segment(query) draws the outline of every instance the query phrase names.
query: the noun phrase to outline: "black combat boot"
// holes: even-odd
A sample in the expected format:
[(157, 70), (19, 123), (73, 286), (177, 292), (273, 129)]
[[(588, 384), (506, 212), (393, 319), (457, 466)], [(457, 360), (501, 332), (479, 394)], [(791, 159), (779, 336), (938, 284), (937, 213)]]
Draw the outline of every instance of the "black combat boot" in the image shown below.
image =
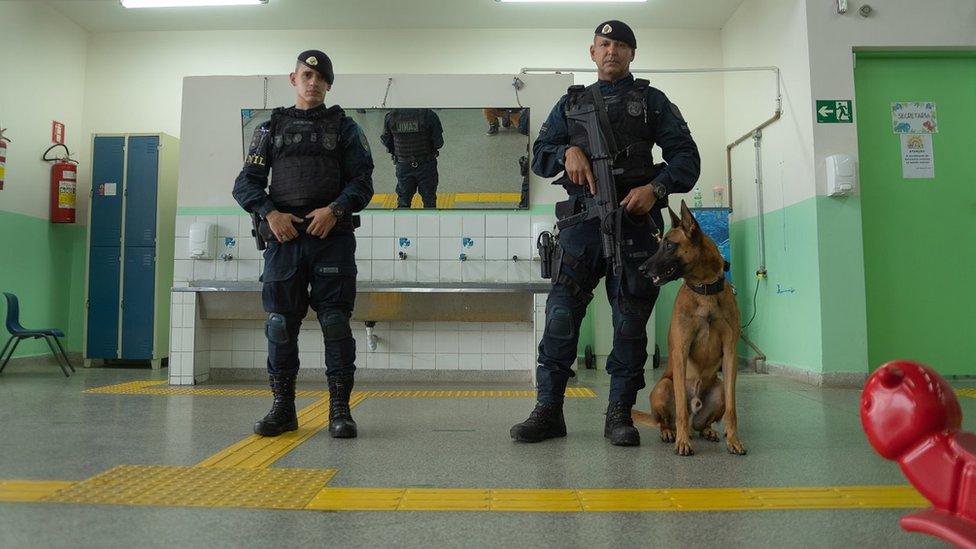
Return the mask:
[(609, 404), (606, 414), (604, 437), (609, 438), (612, 445), (621, 446), (640, 446), (640, 438), (638, 430), (634, 426), (631, 411), (632, 406), (624, 404), (620, 402), (613, 402)]
[(486, 133), (486, 134), (490, 136), (495, 135), (499, 133), (499, 127), (497, 122), (489, 123), (489, 127)]
[(357, 438), (357, 426), (351, 415), (349, 401), (354, 382), (352, 374), (345, 376), (328, 376), (328, 383), (330, 395), (329, 426), (330, 436), (334, 438)]
[(269, 382), (274, 398), (272, 408), (265, 417), (254, 424), (254, 433), (263, 436), (278, 436), (284, 432), (297, 430), (298, 424), (295, 406), (295, 386), (297, 373), (289, 373), (285, 374), (269, 374)]
[(547, 439), (566, 436), (566, 428), (561, 404), (537, 403), (527, 420), (512, 427), (510, 431), (510, 436), (514, 441), (531, 443), (540, 442)]

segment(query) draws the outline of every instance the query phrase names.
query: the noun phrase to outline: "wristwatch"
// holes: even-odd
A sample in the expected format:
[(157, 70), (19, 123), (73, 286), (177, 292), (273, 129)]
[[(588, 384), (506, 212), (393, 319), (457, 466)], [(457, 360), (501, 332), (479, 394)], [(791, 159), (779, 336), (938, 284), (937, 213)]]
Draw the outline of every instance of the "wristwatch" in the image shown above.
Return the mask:
[(665, 198), (668, 194), (667, 189), (662, 183), (658, 182), (651, 182), (652, 189), (655, 195), (659, 200)]
[(345, 208), (335, 202), (333, 202), (328, 206), (329, 208), (337, 219), (341, 219), (345, 216), (346, 212)]

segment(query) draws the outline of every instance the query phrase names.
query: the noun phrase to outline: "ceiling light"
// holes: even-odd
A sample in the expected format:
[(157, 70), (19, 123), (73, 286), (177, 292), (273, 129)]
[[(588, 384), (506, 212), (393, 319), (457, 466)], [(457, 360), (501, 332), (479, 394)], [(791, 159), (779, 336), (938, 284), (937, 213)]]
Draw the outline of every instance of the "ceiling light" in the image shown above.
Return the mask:
[(546, 2), (551, 3), (555, 3), (559, 2), (564, 3), (630, 3), (645, 2), (648, 0), (495, 0), (496, 2), (507, 3), (541, 3)]
[(159, 8), (182, 7), (226, 6), (249, 5), (267, 4), (268, 0), (120, 0), (121, 5), (127, 8)]

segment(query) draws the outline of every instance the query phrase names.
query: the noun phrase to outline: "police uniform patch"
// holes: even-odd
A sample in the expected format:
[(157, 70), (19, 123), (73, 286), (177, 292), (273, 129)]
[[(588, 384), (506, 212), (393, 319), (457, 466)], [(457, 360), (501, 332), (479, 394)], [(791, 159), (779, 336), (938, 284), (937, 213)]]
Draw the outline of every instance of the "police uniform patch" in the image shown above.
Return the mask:
[(546, 134), (548, 132), (549, 128), (549, 124), (547, 123), (543, 123), (540, 129), (540, 135)]
[(643, 111), (643, 106), (640, 102), (636, 101), (628, 101), (627, 104), (627, 113), (631, 116), (637, 117), (641, 115)]
[(684, 122), (684, 119), (682, 114), (678, 107), (674, 103), (670, 103), (670, 108), (672, 112), (680, 121)]

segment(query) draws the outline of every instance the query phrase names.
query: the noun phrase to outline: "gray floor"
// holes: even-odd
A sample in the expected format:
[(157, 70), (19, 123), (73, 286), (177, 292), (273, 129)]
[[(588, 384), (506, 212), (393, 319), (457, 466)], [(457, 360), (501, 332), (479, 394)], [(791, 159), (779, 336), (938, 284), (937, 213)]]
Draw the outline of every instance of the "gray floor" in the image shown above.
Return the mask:
[[(806, 486), (904, 483), (897, 467), (875, 456), (860, 432), (857, 389), (819, 389), (771, 376), (741, 375), (739, 390), (741, 434), (750, 454), (742, 458), (726, 454), (723, 445), (696, 440), (696, 456), (680, 459), (649, 430), (642, 430), (644, 446), (635, 449), (611, 448), (601, 436), (607, 382), (602, 372), (584, 372), (581, 383), (595, 389), (601, 398), (568, 400), (567, 409), (568, 438), (539, 445), (515, 445), (508, 439), (508, 426), (528, 415), (530, 399), (370, 399), (353, 411), (362, 431), (360, 439), (335, 441), (322, 432), (276, 463), (275, 467), (338, 468), (333, 486), (534, 487), (594, 488), (629, 487), (733, 487)], [(932, 539), (901, 532), (896, 523), (903, 510), (774, 511), (711, 513), (421, 513), (321, 512), (130, 507), (16, 503), (0, 505), (0, 547), (263, 546), (502, 546), (607, 547), (653, 546), (724, 547), (939, 547)], [(192, 465), (248, 435), (252, 421), (266, 412), (267, 401), (255, 397), (82, 395), (83, 388), (154, 377), (149, 370), (92, 369), (65, 380), (53, 364), (13, 364), (0, 377), (0, 423), (4, 432), (0, 479), (81, 480), (119, 464)], [(976, 429), (976, 399), (962, 399), (966, 428)], [(513, 388), (508, 385), (463, 388)], [(639, 406), (646, 408), (646, 390)], [(301, 388), (325, 388), (308, 383)]]

